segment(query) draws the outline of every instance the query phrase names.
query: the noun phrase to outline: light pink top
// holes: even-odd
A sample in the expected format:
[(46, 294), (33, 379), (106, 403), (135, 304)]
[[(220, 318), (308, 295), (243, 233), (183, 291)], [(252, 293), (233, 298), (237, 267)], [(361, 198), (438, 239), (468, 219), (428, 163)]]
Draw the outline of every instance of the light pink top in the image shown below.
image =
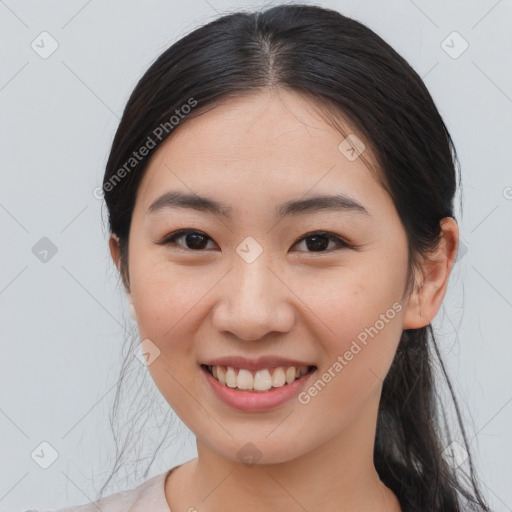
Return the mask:
[[(165, 495), (164, 488), (166, 477), (174, 468), (170, 470), (155, 476), (133, 489), (116, 493), (93, 503), (57, 510), (56, 512), (98, 512), (99, 509), (102, 512), (171, 512), (166, 500)], [(25, 512), (39, 512), (30, 510)]]

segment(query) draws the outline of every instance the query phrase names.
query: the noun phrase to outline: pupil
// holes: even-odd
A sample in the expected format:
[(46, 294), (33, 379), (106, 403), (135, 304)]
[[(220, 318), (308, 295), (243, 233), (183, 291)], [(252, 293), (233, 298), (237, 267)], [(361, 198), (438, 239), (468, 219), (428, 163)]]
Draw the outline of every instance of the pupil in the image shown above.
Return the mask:
[[(327, 247), (329, 242), (327, 238), (323, 235), (314, 235), (309, 237), (306, 240), (306, 244), (308, 248), (308, 250), (321, 250), (326, 248)], [(313, 243), (308, 243), (308, 240), (313, 240)]]
[[(191, 249), (200, 249), (204, 248), (207, 244), (206, 237), (203, 235), (196, 233), (190, 233), (186, 235), (186, 240), (187, 244), (186, 245)], [(190, 242), (191, 240), (192, 238), (192, 242)]]

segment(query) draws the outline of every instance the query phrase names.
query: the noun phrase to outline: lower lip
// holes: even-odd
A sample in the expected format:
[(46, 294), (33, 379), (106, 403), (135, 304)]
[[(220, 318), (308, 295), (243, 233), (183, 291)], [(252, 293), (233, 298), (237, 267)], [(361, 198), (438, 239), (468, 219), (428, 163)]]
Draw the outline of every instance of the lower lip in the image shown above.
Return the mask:
[(201, 366), (200, 368), (208, 383), (218, 398), (228, 405), (235, 409), (247, 412), (262, 412), (279, 406), (297, 396), (311, 378), (316, 373), (316, 369), (291, 383), (278, 388), (271, 388), (271, 390), (263, 392), (253, 391), (245, 391), (232, 388), (222, 384), (208, 372), (208, 370)]

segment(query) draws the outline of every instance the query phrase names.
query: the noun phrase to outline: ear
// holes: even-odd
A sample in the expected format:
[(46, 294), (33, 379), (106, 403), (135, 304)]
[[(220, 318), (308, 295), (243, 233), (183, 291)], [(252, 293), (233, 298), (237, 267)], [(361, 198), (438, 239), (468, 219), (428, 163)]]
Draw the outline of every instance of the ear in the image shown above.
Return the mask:
[(135, 321), (137, 319), (133, 301), (131, 297), (130, 291), (124, 282), (124, 279), (120, 263), (120, 256), (119, 239), (116, 235), (112, 233), (109, 239), (109, 247), (111, 256), (114, 263), (118, 270), (121, 274), (129, 302), (130, 314)]
[(415, 329), (426, 326), (433, 320), (439, 309), (445, 295), (451, 270), (456, 259), (459, 239), (459, 232), (457, 222), (452, 217), (445, 217), (440, 221), (441, 231), (441, 238), (438, 245), (434, 252), (428, 255), (422, 265), (420, 278), (421, 282), (417, 284), (409, 299), (404, 317), (403, 329)]
[(111, 233), (109, 240), (109, 247), (111, 256), (114, 263), (118, 270), (120, 271), (120, 259), (119, 238), (113, 233)]

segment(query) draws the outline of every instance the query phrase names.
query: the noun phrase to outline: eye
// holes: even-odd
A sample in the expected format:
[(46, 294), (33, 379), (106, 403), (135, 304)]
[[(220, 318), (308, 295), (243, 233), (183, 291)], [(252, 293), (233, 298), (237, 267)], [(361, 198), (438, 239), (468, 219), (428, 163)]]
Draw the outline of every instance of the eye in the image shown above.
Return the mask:
[[(202, 249), (205, 249), (209, 240), (214, 241), (207, 235), (200, 231), (189, 229), (183, 229), (170, 234), (161, 241), (155, 243), (159, 245), (177, 245), (185, 250), (189, 250), (201, 252)], [(352, 248), (350, 244), (340, 237), (331, 233), (323, 231), (317, 231), (305, 235), (295, 242), (294, 246), (306, 241), (307, 252), (332, 252), (333, 249), (326, 251), (331, 241), (335, 244), (334, 250), (344, 248)], [(177, 242), (181, 239), (184, 239), (184, 245)]]
[[(172, 233), (161, 241), (156, 243), (159, 245), (177, 245), (186, 250), (200, 251), (205, 248), (207, 240), (211, 240), (212, 239), (205, 234), (197, 230), (185, 229)], [(184, 247), (176, 241), (180, 239), (185, 239), (185, 247)]]
[[(351, 248), (352, 246), (347, 242), (340, 237), (331, 233), (323, 231), (319, 231), (317, 232), (309, 233), (300, 238), (294, 245), (304, 242), (306, 242), (306, 247), (311, 250), (307, 252), (332, 252), (332, 250), (326, 251), (325, 249), (329, 246), (329, 242), (334, 242), (336, 247), (334, 248)], [(309, 239), (309, 243), (307, 242)]]

